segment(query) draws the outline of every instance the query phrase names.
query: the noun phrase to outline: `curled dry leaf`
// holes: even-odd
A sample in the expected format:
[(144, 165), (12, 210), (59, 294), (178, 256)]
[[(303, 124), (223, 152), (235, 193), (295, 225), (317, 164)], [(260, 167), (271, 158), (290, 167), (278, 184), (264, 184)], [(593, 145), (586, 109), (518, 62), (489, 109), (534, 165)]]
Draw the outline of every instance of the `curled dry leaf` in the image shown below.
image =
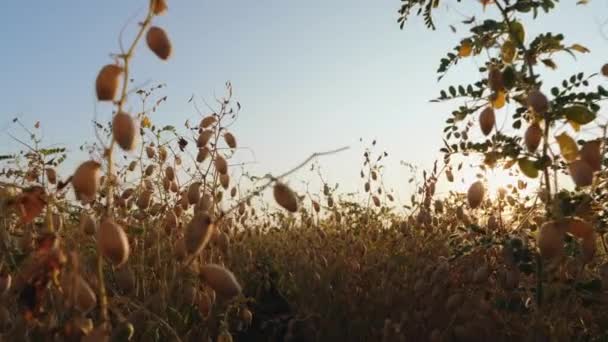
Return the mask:
[(79, 165), (74, 174), (71, 181), (74, 188), (75, 194), (77, 199), (84, 203), (89, 203), (94, 201), (98, 190), (100, 186), (101, 170), (101, 164), (93, 160), (89, 160)]
[(123, 68), (117, 65), (111, 64), (103, 66), (99, 73), (96, 80), (96, 89), (97, 97), (99, 101), (112, 101), (117, 97), (120, 80), (121, 75), (123, 71)]
[(102, 222), (97, 232), (96, 236), (98, 248), (102, 255), (111, 262), (114, 266), (119, 267), (127, 261), (130, 253), (130, 248), (127, 236), (122, 227), (116, 223), (110, 218), (105, 218)]
[(163, 60), (167, 60), (171, 56), (172, 50), (172, 46), (170, 41), (166, 33), (163, 29), (159, 27), (154, 26), (149, 28), (146, 37), (146, 41), (148, 46), (153, 53), (159, 58)]
[(298, 207), (298, 201), (296, 196), (294, 192), (286, 185), (280, 182), (276, 182), (273, 191), (274, 198), (277, 203), (282, 207), (287, 210), (293, 213), (297, 211)]
[(201, 267), (200, 276), (215, 292), (224, 297), (231, 298), (237, 296), (241, 291), (241, 287), (232, 272), (219, 265), (213, 264), (208, 264)]
[(126, 151), (131, 151), (134, 149), (136, 140), (137, 126), (135, 120), (127, 113), (121, 112), (114, 115), (112, 124), (112, 128), (113, 136), (115, 140), (122, 149)]

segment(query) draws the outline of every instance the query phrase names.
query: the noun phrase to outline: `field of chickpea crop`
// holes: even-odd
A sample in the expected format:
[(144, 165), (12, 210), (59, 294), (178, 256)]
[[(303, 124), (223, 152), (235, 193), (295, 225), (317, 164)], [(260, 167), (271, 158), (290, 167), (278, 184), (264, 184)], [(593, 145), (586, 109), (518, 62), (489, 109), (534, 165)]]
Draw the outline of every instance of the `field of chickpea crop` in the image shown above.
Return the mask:
[[(301, 158), (301, 164), (280, 174), (255, 177), (234, 169), (233, 158), (241, 143), (238, 129), (232, 130), (241, 108), (228, 81), (223, 94), (192, 124), (158, 127), (150, 113), (164, 110), (163, 85), (132, 88), (132, 65), (137, 63), (136, 47), (171, 64), (174, 52), (170, 27), (156, 26), (156, 17), (172, 15), (167, 5), (180, 6), (177, 0), (149, 0), (133, 37), (121, 37), (125, 43), (99, 71), (93, 84), (97, 101), (112, 105), (111, 122), (96, 122), (97, 144), (82, 143), (90, 159), (74, 161), (66, 148), (48, 144), (39, 131), (45, 122), (12, 121), (26, 136), (14, 150), (0, 156), (0, 341), (555, 341), (608, 341), (608, 176), (605, 159), (608, 127), (604, 106), (608, 97), (608, 64), (596, 66), (594, 74), (577, 73), (555, 85), (543, 81), (548, 69), (555, 69), (554, 56), (591, 53), (581, 42), (573, 42), (563, 35), (548, 33), (527, 37), (526, 24), (562, 5), (556, 0), (480, 0), (488, 17), (465, 20), (455, 48), (443, 57), (437, 56), (439, 78), (468, 58), (477, 58), (479, 72), (470, 76), (470, 84), (449, 86), (431, 101), (452, 103), (454, 109), (444, 122), (443, 145), (433, 166), (425, 171), (412, 167), (414, 189), (405, 202), (385, 187), (384, 153), (376, 151), (376, 140), (363, 152), (357, 196), (348, 196), (326, 182), (304, 193), (293, 187), (296, 172), (345, 149), (321, 151)], [(439, 0), (401, 0), (397, 29), (418, 14), (432, 30)], [(490, 169), (507, 170), (521, 178), (491, 194), (484, 172)], [(440, 182), (449, 186), (466, 173), (479, 173), (466, 192), (435, 190)], [(476, 157), (479, 161), (474, 170), (462, 165)], [(66, 163), (74, 164), (65, 175), (58, 171)], [(141, 112), (129, 112), (126, 108), (142, 108)]]

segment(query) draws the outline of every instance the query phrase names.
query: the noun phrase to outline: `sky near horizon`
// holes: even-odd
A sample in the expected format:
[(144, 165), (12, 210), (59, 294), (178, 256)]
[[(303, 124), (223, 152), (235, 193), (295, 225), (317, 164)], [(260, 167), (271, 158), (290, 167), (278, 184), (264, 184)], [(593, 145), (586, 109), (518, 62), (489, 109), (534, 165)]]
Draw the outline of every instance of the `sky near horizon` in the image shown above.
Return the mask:
[[(169, 0), (169, 13), (157, 19), (156, 24), (166, 29), (174, 46), (174, 54), (168, 62), (160, 62), (141, 44), (135, 55), (132, 73), (136, 84), (147, 82), (167, 84), (163, 92), (169, 99), (151, 119), (159, 125), (182, 125), (187, 119), (198, 122), (199, 118), (188, 99), (193, 95), (209, 101), (223, 92), (225, 81), (232, 81), (235, 97), (244, 107), (233, 130), (241, 145), (255, 152), (254, 174), (279, 173), (296, 165), (314, 152), (349, 146), (351, 150), (319, 160), (325, 178), (332, 184), (338, 182), (348, 191), (362, 187), (358, 180), (363, 150), (371, 140), (378, 139), (377, 150), (389, 152), (386, 184), (403, 195), (407, 195), (409, 174), (399, 163), (401, 159), (427, 168), (439, 157), (443, 124), (454, 106), (428, 103), (445, 87), (477, 79), (476, 68), (484, 59), (467, 58), (439, 84), (435, 77), (439, 59), (458, 44), (463, 27), (458, 25), (468, 15), (496, 15), (491, 9), (484, 14), (476, 0), (465, 5), (446, 0), (435, 16), (439, 30), (426, 30), (420, 17), (411, 17), (404, 30), (400, 31), (396, 21), (400, 2), (396, 0), (227, 1), (211, 0)], [(14, 152), (20, 147), (7, 133), (23, 137), (23, 132), (10, 122), (13, 116), (30, 125), (40, 119), (45, 143), (66, 145), (71, 151), (64, 175), (87, 156), (77, 150), (81, 143), (95, 140), (91, 121), (96, 114), (101, 121), (110, 119), (111, 108), (96, 104), (93, 85), (100, 67), (112, 61), (108, 54), (118, 51), (118, 34), (126, 23), (125, 42), (132, 38), (137, 21), (143, 16), (147, 0), (69, 0), (57, 1), (9, 0), (3, 7), (0, 34), (2, 49), (0, 68), (0, 154)], [(554, 13), (532, 22), (529, 15), (521, 17), (528, 26), (528, 37), (543, 32), (564, 32), (566, 43), (581, 43), (592, 51), (574, 61), (566, 54), (556, 57), (557, 64), (563, 67), (554, 72), (542, 68), (548, 86), (578, 71), (595, 72), (608, 60), (608, 41), (601, 34), (600, 23), (608, 20), (608, 1), (592, 0), (588, 6), (576, 6), (574, 0), (561, 2)], [(295, 176), (294, 183), (313, 176), (304, 171)], [(239, 155), (242, 160), (253, 160), (253, 156), (246, 151)], [(448, 25), (458, 26), (460, 34), (452, 34)], [(131, 97), (131, 108), (135, 108), (136, 99)]]

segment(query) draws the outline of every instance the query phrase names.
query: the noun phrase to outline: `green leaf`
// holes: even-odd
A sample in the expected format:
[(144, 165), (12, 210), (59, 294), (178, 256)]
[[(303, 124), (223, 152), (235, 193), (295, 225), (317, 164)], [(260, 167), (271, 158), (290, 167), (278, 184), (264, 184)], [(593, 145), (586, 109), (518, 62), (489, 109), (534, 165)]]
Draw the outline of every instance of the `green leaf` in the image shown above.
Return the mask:
[(596, 116), (596, 114), (592, 112), (587, 108), (583, 106), (579, 105), (568, 107), (563, 109), (563, 113), (568, 120), (578, 123), (576, 124), (584, 125), (594, 120)]
[(518, 160), (518, 165), (520, 169), (523, 174), (530, 178), (537, 178), (539, 174), (538, 170), (535, 166), (534, 162), (533, 162), (526, 158), (522, 158)]

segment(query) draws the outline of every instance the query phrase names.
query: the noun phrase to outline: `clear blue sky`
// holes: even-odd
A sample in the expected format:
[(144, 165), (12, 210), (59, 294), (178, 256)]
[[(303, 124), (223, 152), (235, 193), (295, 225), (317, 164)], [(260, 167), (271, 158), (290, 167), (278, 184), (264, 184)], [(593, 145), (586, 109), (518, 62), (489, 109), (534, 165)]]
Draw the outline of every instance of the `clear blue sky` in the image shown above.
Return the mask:
[[(257, 1), (169, 0), (170, 12), (156, 21), (168, 31), (174, 45), (174, 57), (167, 63), (161, 63), (142, 46), (136, 53), (133, 74), (137, 82), (151, 81), (167, 83), (168, 102), (152, 117), (156, 123), (178, 125), (197, 116), (188, 99), (193, 93), (210, 100), (214, 93), (221, 94), (225, 80), (233, 81), (236, 97), (244, 107), (240, 120), (233, 128), (239, 142), (255, 151), (258, 163), (253, 170), (259, 174), (286, 170), (314, 152), (349, 145), (352, 150), (320, 161), (330, 182), (341, 182), (348, 190), (356, 187), (363, 146), (357, 141), (377, 138), (381, 148), (390, 152), (388, 183), (403, 192), (408, 178), (398, 161), (405, 160), (424, 166), (430, 166), (441, 143), (441, 128), (452, 106), (427, 102), (451, 83), (460, 83), (477, 77), (475, 60), (470, 58), (438, 85), (435, 72), (440, 58), (459, 41), (458, 36), (451, 33), (448, 26), (464, 19), (455, 9), (464, 14), (480, 13), (480, 5), (472, 0), (465, 5), (453, 3), (456, 8), (441, 8), (437, 13), (438, 32), (427, 31), (420, 18), (413, 18), (401, 32), (396, 23), (399, 0), (314, 0), (306, 1), (262, 0)], [(15, 115), (28, 124), (41, 119), (46, 142), (63, 144), (75, 151), (81, 142), (95, 140), (90, 122), (96, 109), (101, 120), (110, 118), (110, 108), (95, 105), (93, 83), (100, 66), (110, 62), (109, 53), (117, 51), (117, 35), (130, 16), (142, 17), (147, 0), (72, 0), (52, 1), (12, 0), (3, 4), (0, 37), (2, 48), (0, 60), (0, 154), (13, 151), (19, 147), (5, 132), (20, 135), (20, 130), (9, 123)], [(566, 32), (566, 42), (585, 44), (593, 53), (580, 57), (574, 65), (567, 55), (556, 58), (558, 65), (569, 65), (551, 74), (549, 80), (558, 80), (578, 70), (592, 72), (608, 61), (608, 42), (599, 34), (599, 22), (608, 19), (608, 3), (603, 0), (592, 0), (589, 6), (576, 6), (569, 0), (559, 5), (559, 11), (529, 26), (529, 35), (547, 31)], [(76, 153), (71, 156), (70, 167), (86, 156)], [(133, 21), (125, 37), (133, 37)]]

